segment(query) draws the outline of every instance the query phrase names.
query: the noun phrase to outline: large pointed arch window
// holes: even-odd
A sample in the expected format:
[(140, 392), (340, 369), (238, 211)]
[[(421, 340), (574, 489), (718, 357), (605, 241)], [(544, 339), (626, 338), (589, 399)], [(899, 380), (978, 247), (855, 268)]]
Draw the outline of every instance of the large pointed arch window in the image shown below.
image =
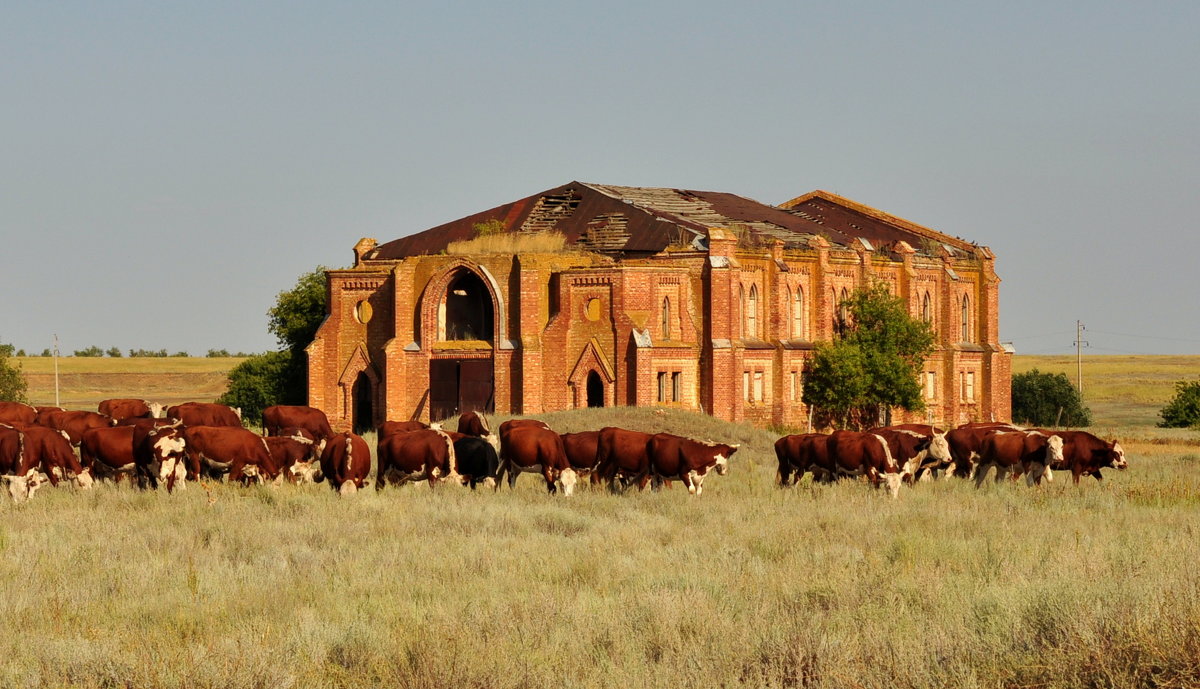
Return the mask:
[(737, 333), (739, 338), (746, 338), (746, 332), (745, 315), (747, 310), (746, 305), (746, 296), (744, 286), (739, 285), (737, 312)]
[(970, 331), (970, 301), (968, 296), (964, 295), (962, 299), (961, 308), (961, 342), (971, 342)]
[(663, 340), (672, 340), (671, 327), (671, 306), (669, 297), (664, 297), (662, 305), (661, 322), (661, 331)]
[(791, 323), (792, 337), (798, 339), (804, 339), (804, 295), (803, 288), (798, 286), (791, 299)]
[(928, 323), (932, 324), (933, 319), (932, 312), (932, 307), (930, 294), (927, 290), (922, 298), (921, 314), (922, 320)]
[(759, 337), (757, 316), (758, 308), (758, 293), (756, 285), (752, 284), (749, 291), (749, 295), (746, 318), (747, 325), (746, 329), (748, 337), (755, 338)]

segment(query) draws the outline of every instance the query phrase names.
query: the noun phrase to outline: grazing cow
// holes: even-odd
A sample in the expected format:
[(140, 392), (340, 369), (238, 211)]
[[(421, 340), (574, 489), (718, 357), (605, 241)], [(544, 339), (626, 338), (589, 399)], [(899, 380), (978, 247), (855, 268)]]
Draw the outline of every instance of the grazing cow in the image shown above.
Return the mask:
[(497, 484), (497, 475), (499, 467), (498, 453), (495, 447), (485, 439), (472, 436), (464, 436), (454, 440), (453, 446), (457, 464), (457, 469), (463, 481), (473, 489), (481, 482), (488, 486), (495, 488)]
[(933, 471), (949, 467), (953, 460), (948, 442), (944, 433), (934, 433), (926, 434), (918, 431), (896, 427), (883, 427), (866, 431), (881, 436), (886, 440), (893, 457), (900, 467), (902, 480), (910, 482), (918, 478), (927, 479)]
[(280, 428), (281, 434), (266, 437), (265, 442), (274, 461), (288, 480), (294, 483), (314, 482), (316, 475), (320, 468), (319, 459), (324, 445), (317, 442), (308, 431), (298, 428)]
[(352, 433), (342, 433), (334, 435), (328, 439), (320, 461), (323, 477), (329, 480), (331, 485), (342, 496), (352, 495), (362, 488), (371, 467), (371, 459), (369, 447), (361, 437)]
[(15, 503), (21, 503), (31, 498), (36, 490), (49, 481), (48, 477), (39, 470), (40, 464), (37, 457), (26, 444), (24, 434), (12, 426), (0, 424), (0, 475), (7, 484), (9, 494)]
[(431, 427), (423, 422), (415, 421), (384, 421), (377, 429), (377, 438), (381, 439), (393, 434), (428, 429)]
[(1052, 465), (1054, 469), (1070, 470), (1073, 477), (1073, 483), (1078, 484), (1081, 476), (1092, 475), (1099, 481), (1104, 480), (1100, 469), (1109, 467), (1121, 470), (1127, 469), (1127, 463), (1123, 450), (1117, 441), (1107, 442), (1096, 436), (1084, 431), (1057, 431), (1052, 433), (1063, 438), (1062, 460)]
[(87, 411), (48, 411), (38, 415), (37, 424), (49, 428), (59, 431), (65, 434), (71, 445), (77, 447), (81, 443), (84, 432), (94, 428), (108, 428), (113, 426), (114, 422), (112, 418), (100, 413)]
[(182, 404), (168, 407), (165, 415), (169, 418), (181, 420), (185, 426), (235, 427), (239, 429), (242, 425), (239, 413), (227, 405), (212, 403), (187, 402)]
[(885, 483), (893, 499), (897, 498), (901, 482), (899, 467), (891, 454), (887, 441), (882, 436), (871, 433), (840, 430), (832, 433), (828, 441), (828, 451), (839, 476), (864, 476), (877, 488), (881, 487), (881, 483)]
[(1048, 435), (1038, 431), (1009, 431), (997, 430), (985, 436), (981, 442), (980, 459), (975, 471), (976, 488), (982, 484), (990, 467), (995, 466), (997, 471), (995, 481), (1000, 482), (1011, 472), (1014, 480), (1025, 472), (1028, 485), (1040, 484), (1043, 477), (1052, 480), (1052, 475), (1048, 467), (1063, 460), (1063, 439), (1058, 435)]
[(947, 432), (946, 437), (952, 455), (954, 467), (952, 471), (946, 471), (945, 478), (954, 475), (966, 478), (970, 478), (974, 475), (980, 456), (981, 445), (984, 437), (996, 431), (1017, 431), (1022, 429), (1011, 424), (1003, 423), (968, 423)]
[(317, 442), (321, 443), (333, 434), (325, 412), (309, 406), (293, 405), (275, 405), (265, 408), (262, 413), (263, 428), (266, 435), (271, 436), (287, 435), (284, 429), (299, 428), (308, 431)]
[(514, 488), (518, 475), (525, 472), (540, 473), (545, 479), (548, 492), (555, 493), (560, 486), (563, 496), (572, 496), (577, 479), (577, 475), (568, 462), (561, 437), (554, 431), (531, 424), (519, 424), (505, 429), (502, 424), (500, 463), (497, 473), (498, 483), (508, 471), (509, 488)]
[(798, 483), (806, 472), (812, 472), (814, 481), (827, 481), (833, 478), (835, 469), (829, 459), (828, 452), (828, 434), (818, 433), (808, 433), (781, 437), (774, 443), (778, 463), (777, 482), (780, 487), (786, 487)]
[(162, 405), (156, 403), (151, 404), (141, 399), (109, 399), (101, 401), (98, 406), (98, 412), (110, 417), (119, 422), (131, 418), (156, 418), (161, 416), (163, 410)]
[(485, 417), (481, 412), (469, 411), (462, 414), (459, 418), (457, 428), (459, 432), (469, 436), (481, 438), (491, 444), (498, 454), (500, 447), (500, 438), (498, 434), (493, 433)]
[(92, 428), (84, 432), (80, 445), (80, 458), (82, 466), (91, 469), (93, 475), (97, 480), (107, 478), (119, 483), (122, 478), (134, 476), (136, 469), (136, 464), (133, 449), (133, 437), (135, 429), (131, 424), (111, 427)]
[(23, 434), (26, 448), (34, 457), (52, 485), (57, 486), (59, 481), (63, 479), (72, 480), (81, 490), (92, 487), (93, 479), (90, 471), (82, 467), (65, 433), (44, 426), (25, 424), (10, 424)]
[[(132, 425), (133, 431), (132, 438), (135, 474), (140, 489), (151, 488), (157, 490), (160, 480), (164, 483), (169, 493), (177, 486), (182, 490), (186, 489), (187, 461), (186, 444), (182, 422), (178, 421), (165, 425), (161, 423), (162, 419), (145, 419)], [(192, 479), (199, 479), (198, 475), (193, 475)]]
[(246, 484), (256, 481), (268, 482), (282, 480), (281, 470), (270, 453), (264, 438), (244, 428), (193, 426), (185, 429), (183, 435), (186, 445), (190, 473), (200, 476), (203, 472), (214, 477), (219, 477), (227, 473), (230, 482), (240, 481)]
[(606, 427), (599, 430), (596, 468), (592, 476), (593, 483), (607, 481), (610, 490), (615, 490), (618, 478), (626, 488), (636, 482), (639, 488), (644, 488), (649, 480), (649, 461), (648, 448), (652, 434), (612, 427)]
[(378, 461), (376, 489), (381, 490), (389, 483), (398, 486), (408, 482), (427, 481), (431, 487), (443, 478), (462, 483), (456, 468), (457, 460), (455, 442), (447, 432), (431, 429), (420, 429), (411, 431), (395, 433), (379, 438), (377, 445), (377, 457)]
[(721, 475), (727, 474), (729, 459), (739, 446), (698, 441), (666, 433), (658, 433), (652, 437), (648, 445), (649, 471), (652, 477), (652, 486), (656, 491), (666, 479), (677, 479), (683, 482), (691, 495), (701, 496), (703, 482), (710, 469)]
[(29, 424), (34, 423), (38, 412), (36, 408), (20, 402), (0, 401), (0, 424), (20, 423)]
[(578, 475), (583, 476), (589, 475), (595, 470), (598, 460), (599, 439), (600, 431), (584, 431), (582, 432), (561, 434), (565, 452), (570, 465)]

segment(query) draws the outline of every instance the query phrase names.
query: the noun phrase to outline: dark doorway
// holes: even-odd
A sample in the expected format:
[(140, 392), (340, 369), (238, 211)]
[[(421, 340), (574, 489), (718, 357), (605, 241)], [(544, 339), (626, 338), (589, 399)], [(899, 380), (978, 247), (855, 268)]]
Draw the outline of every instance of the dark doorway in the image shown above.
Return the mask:
[(493, 390), (493, 363), (491, 359), (448, 359), (430, 361), (430, 408), (431, 420), (440, 420), (454, 417), (467, 411), (479, 411), (491, 413), (494, 407)]
[(445, 319), (442, 339), (447, 341), (470, 340), (493, 341), (494, 316), (491, 294), (481, 278), (473, 272), (465, 270), (449, 284), (445, 298)]
[(374, 421), (374, 392), (369, 377), (363, 371), (358, 376), (353, 386), (352, 393), (354, 410), (353, 417), (353, 429), (356, 434), (360, 434), (375, 428)]
[(587, 374), (586, 386), (587, 406), (590, 408), (598, 408), (604, 406), (604, 384), (599, 374), (594, 369)]

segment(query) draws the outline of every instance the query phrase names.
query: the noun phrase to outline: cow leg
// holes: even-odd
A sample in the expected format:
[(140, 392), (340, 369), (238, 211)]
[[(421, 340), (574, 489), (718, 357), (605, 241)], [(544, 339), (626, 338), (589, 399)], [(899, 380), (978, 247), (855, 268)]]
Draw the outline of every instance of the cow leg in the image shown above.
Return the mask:
[(976, 488), (980, 488), (982, 484), (986, 479), (988, 471), (991, 465), (990, 464), (978, 463), (974, 468), (972, 473)]
[(1100, 469), (1096, 469), (1093, 473), (1093, 475), (1096, 479), (1099, 482), (1103, 480), (1103, 477), (1101, 473)]

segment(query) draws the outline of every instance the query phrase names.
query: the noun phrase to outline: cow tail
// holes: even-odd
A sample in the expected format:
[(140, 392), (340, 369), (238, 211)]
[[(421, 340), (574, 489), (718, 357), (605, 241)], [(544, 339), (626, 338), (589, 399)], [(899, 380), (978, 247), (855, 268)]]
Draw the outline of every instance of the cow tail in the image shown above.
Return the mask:
[(884, 451), (885, 461), (885, 468), (898, 472), (899, 469), (897, 464), (890, 451), (889, 446), (885, 438), (876, 434), (872, 434), (876, 439), (880, 441)]
[(490, 426), (488, 422), (485, 414), (481, 412), (477, 412), (477, 415), (480, 420), (482, 428), (485, 432), (485, 434), (490, 435), (492, 432)]

